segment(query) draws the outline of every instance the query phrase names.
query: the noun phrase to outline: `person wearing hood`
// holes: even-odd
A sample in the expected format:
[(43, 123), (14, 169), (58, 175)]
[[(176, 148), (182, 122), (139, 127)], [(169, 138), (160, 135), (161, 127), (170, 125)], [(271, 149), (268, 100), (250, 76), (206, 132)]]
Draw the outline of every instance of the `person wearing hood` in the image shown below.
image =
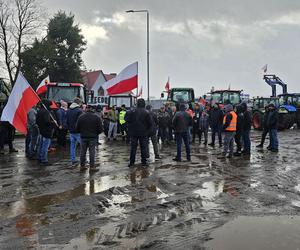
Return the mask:
[(63, 147), (64, 149), (66, 146), (66, 140), (67, 130), (66, 119), (66, 115), (68, 107), (68, 105), (66, 102), (62, 101), (58, 104), (59, 108), (59, 109), (56, 110), (56, 115), (58, 124), (57, 139), (57, 144)]
[[(255, 147), (259, 148), (263, 148), (264, 143), (267, 135), (269, 133), (268, 122), (268, 118), (270, 110), (269, 109), (269, 105), (266, 105), (265, 108), (265, 110), (263, 118), (263, 130), (260, 144), (259, 144)], [(270, 146), (269, 144), (268, 149)]]
[(249, 155), (251, 151), (251, 146), (250, 135), (252, 120), (251, 114), (248, 110), (247, 104), (246, 103), (242, 103), (241, 106), (242, 106), (243, 118), (243, 125), (242, 123), (243, 129), (242, 135), (243, 145), (244, 147), (242, 153), (246, 155)]
[(126, 112), (125, 120), (128, 125), (128, 131), (130, 138), (131, 147), (130, 154), (130, 161), (127, 167), (133, 167), (135, 163), (136, 154), (138, 143), (140, 144), (141, 154), (141, 161), (143, 166), (148, 166), (147, 161), (147, 150), (149, 137), (148, 137), (151, 130), (153, 126), (153, 122), (149, 113), (145, 108), (145, 99), (141, 98), (137, 100), (137, 108)]
[(66, 113), (66, 121), (67, 129), (69, 130), (70, 134), (70, 153), (71, 161), (73, 166), (77, 163), (76, 158), (76, 148), (78, 142), (80, 145), (80, 135), (76, 130), (76, 124), (78, 120), (79, 117), (83, 112), (81, 108), (82, 103), (80, 98), (75, 98), (73, 102), (70, 106)]
[(244, 118), (243, 113), (243, 109), (241, 105), (237, 105), (236, 108), (237, 120), (237, 124), (235, 137), (236, 149), (236, 153), (235, 151), (234, 156), (241, 156), (242, 146), (242, 142), (243, 126), (243, 122)]
[(234, 138), (236, 132), (237, 122), (237, 116), (235, 112), (233, 111), (233, 107), (231, 104), (227, 104), (224, 108), (226, 113), (223, 119), (224, 140), (224, 142), (223, 155), (227, 157), (227, 158), (231, 158), (233, 156)]
[(98, 140), (98, 136), (103, 130), (102, 121), (99, 116), (95, 114), (95, 110), (93, 106), (88, 105), (86, 108), (86, 112), (80, 115), (76, 124), (76, 130), (80, 135), (81, 140), (80, 147), (80, 171), (86, 171), (86, 153), (89, 148), (89, 162), (90, 168), (88, 172), (93, 173), (98, 171), (95, 164), (95, 149), (97, 145)]
[(48, 160), (48, 150), (50, 146), (52, 137), (53, 137), (54, 130), (57, 124), (52, 115), (50, 114), (51, 110), (51, 101), (44, 99), (40, 108), (37, 113), (36, 118), (36, 123), (38, 126), (41, 137), (40, 139), (39, 160), (39, 161), (42, 166), (46, 166), (50, 165), (49, 161)]
[(177, 147), (177, 154), (175, 158), (172, 160), (180, 162), (181, 160), (181, 153), (182, 141), (184, 142), (186, 150), (186, 157), (187, 161), (191, 161), (190, 150), (189, 129), (192, 125), (193, 124), (192, 117), (186, 111), (186, 107), (184, 103), (181, 103), (179, 107), (179, 112), (176, 112), (172, 122), (174, 128)]
[(208, 145), (214, 147), (215, 145), (215, 138), (216, 134), (218, 135), (219, 145), (219, 147), (222, 147), (222, 129), (223, 119), (224, 115), (222, 110), (219, 107), (217, 103), (214, 103), (212, 107), (209, 112), (209, 122), (211, 129), (211, 143)]

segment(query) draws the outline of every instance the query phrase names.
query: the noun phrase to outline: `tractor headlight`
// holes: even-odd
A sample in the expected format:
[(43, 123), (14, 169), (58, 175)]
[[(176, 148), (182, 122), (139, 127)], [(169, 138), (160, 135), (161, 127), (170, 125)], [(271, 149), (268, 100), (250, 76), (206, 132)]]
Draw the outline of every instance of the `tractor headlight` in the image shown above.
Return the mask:
[(286, 114), (288, 113), (288, 110), (284, 109), (279, 109), (279, 113)]

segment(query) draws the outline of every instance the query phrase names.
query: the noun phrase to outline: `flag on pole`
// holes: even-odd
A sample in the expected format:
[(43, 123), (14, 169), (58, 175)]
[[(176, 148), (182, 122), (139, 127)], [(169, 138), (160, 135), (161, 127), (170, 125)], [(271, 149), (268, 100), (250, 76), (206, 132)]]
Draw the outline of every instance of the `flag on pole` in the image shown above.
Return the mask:
[(268, 64), (267, 64), (265, 65), (260, 69), (265, 73), (267, 72), (267, 70)]
[(141, 87), (137, 96), (136, 95), (137, 98), (142, 96), (143, 90), (143, 86), (141, 86)]
[(170, 91), (170, 87), (169, 78), (168, 76), (168, 80), (165, 86), (165, 91), (168, 92)]
[(27, 134), (27, 114), (30, 109), (40, 101), (40, 99), (24, 77), (21, 72), (18, 75), (17, 79), (10, 95), (7, 103), (3, 110), (2, 116), (1, 117), (1, 121), (7, 121), (15, 127), (20, 133)]
[(43, 93), (47, 92), (47, 86), (46, 86), (50, 81), (49, 76), (48, 76), (44, 79), (43, 79), (39, 85), (36, 90), (36, 93), (39, 95)]
[(108, 81), (103, 84), (103, 88), (107, 91), (109, 95), (114, 95), (123, 93), (128, 92), (138, 87), (138, 62), (135, 62), (124, 69), (114, 78)]

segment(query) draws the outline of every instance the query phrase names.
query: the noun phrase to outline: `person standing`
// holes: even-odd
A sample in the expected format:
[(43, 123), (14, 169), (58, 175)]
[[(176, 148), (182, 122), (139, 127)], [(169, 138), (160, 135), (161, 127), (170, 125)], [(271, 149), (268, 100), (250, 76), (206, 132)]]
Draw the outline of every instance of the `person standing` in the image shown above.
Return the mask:
[(109, 110), (108, 115), (109, 123), (108, 140), (114, 139), (112, 140), (117, 140), (117, 136), (118, 122), (118, 111), (116, 109), (116, 105), (112, 105), (114, 106)]
[(235, 112), (233, 111), (233, 107), (231, 104), (227, 104), (226, 106), (225, 104), (225, 111), (226, 113), (223, 119), (224, 140), (224, 144), (223, 155), (227, 157), (227, 158), (231, 158), (233, 156), (234, 138), (236, 130), (237, 122), (237, 116)]
[(203, 133), (204, 137), (204, 145), (207, 145), (208, 136), (209, 122), (209, 117), (208, 113), (204, 107), (203, 105), (200, 109), (201, 111), (199, 119), (199, 129), (198, 127), (199, 133), (199, 144), (201, 143), (202, 135)]
[(169, 103), (166, 103), (165, 105), (165, 109), (166, 111), (169, 115), (168, 133), (168, 142), (171, 142), (173, 140), (173, 136), (172, 121), (173, 113), (172, 108), (171, 108)]
[(278, 152), (279, 143), (278, 142), (278, 137), (277, 133), (278, 129), (279, 117), (278, 112), (274, 104), (272, 103), (270, 104), (269, 105), (269, 111), (267, 121), (267, 126), (269, 130), (270, 138), (270, 147), (267, 149), (273, 152)]
[(216, 134), (218, 135), (219, 145), (219, 147), (222, 147), (222, 133), (223, 119), (224, 115), (222, 110), (219, 108), (218, 104), (214, 103), (212, 107), (209, 112), (209, 121), (211, 129), (211, 143), (208, 145), (214, 147), (215, 145), (215, 138)]
[(147, 152), (148, 140), (149, 132), (153, 126), (150, 114), (145, 108), (145, 99), (141, 98), (137, 100), (137, 108), (133, 110), (128, 111), (125, 116), (125, 120), (128, 125), (128, 130), (130, 137), (131, 146), (130, 155), (130, 161), (128, 167), (134, 166), (135, 162), (136, 154), (138, 143), (140, 144), (141, 154), (141, 161), (143, 166), (148, 166), (147, 161)]
[(196, 102), (195, 107), (193, 121), (193, 139), (192, 141), (194, 144), (196, 136), (197, 135), (199, 139), (199, 143), (201, 142), (199, 130), (199, 121), (201, 113), (200, 109), (200, 105), (197, 103)]
[(244, 119), (243, 113), (243, 109), (241, 105), (237, 105), (236, 107), (236, 111), (235, 111), (237, 115), (237, 124), (235, 137), (234, 137), (236, 145), (236, 151), (234, 154), (234, 156), (241, 156), (242, 148), (242, 139)]
[(177, 153), (176, 157), (172, 160), (180, 162), (182, 160), (181, 155), (182, 140), (184, 142), (186, 150), (186, 157), (187, 161), (191, 161), (190, 150), (189, 129), (192, 125), (192, 119), (191, 115), (186, 112), (186, 107), (183, 103), (179, 105), (179, 110), (175, 115), (172, 122), (174, 128), (176, 140), (177, 148)]
[(80, 149), (80, 170), (82, 171), (86, 170), (86, 158), (87, 148), (89, 151), (89, 162), (90, 166), (89, 171), (91, 173), (98, 171), (95, 164), (95, 149), (97, 145), (98, 141), (98, 135), (103, 132), (103, 128), (101, 118), (95, 114), (95, 110), (92, 106), (88, 105), (86, 108), (86, 112), (80, 115), (76, 124), (76, 130), (80, 135), (81, 140)]
[(126, 111), (126, 107), (124, 103), (121, 107), (121, 111), (119, 113), (119, 119), (120, 129), (122, 137), (122, 140), (125, 141), (127, 142), (125, 143), (129, 143), (129, 138), (127, 129), (127, 125), (125, 119)]
[(83, 112), (81, 108), (82, 103), (80, 99), (81, 98), (75, 98), (73, 102), (70, 106), (66, 113), (66, 121), (67, 129), (69, 130), (70, 134), (70, 153), (71, 161), (73, 166), (77, 164), (76, 155), (76, 149), (78, 142), (80, 145), (80, 134), (76, 131), (75, 127), (78, 119), (79, 117)]
[[(259, 148), (263, 148), (264, 143), (267, 135), (269, 133), (268, 122), (269, 109), (269, 105), (266, 105), (264, 114), (263, 119), (263, 130), (261, 138), (261, 142), (255, 147)], [(270, 146), (269, 144), (268, 149)]]
[(164, 106), (162, 106), (159, 111), (157, 116), (158, 120), (159, 135), (161, 139), (162, 143), (162, 144), (169, 143), (169, 134), (168, 130), (170, 121), (170, 116), (168, 112), (167, 113)]
[(36, 122), (37, 112), (37, 106), (33, 106), (29, 111), (27, 115), (27, 132), (25, 146), (25, 151), (26, 157), (28, 157), (30, 159), (35, 159), (38, 151), (39, 139), (39, 130), (38, 126)]
[(251, 115), (249, 111), (246, 103), (242, 103), (241, 106), (242, 106), (243, 116), (243, 133), (242, 131), (243, 148), (242, 154), (246, 155), (250, 155), (251, 149), (250, 133), (251, 129), (252, 121)]
[(48, 160), (48, 150), (51, 143), (51, 140), (53, 136), (55, 125), (56, 127), (56, 121), (51, 117), (50, 112), (51, 101), (44, 99), (40, 108), (37, 113), (36, 120), (39, 130), (41, 136), (40, 140), (39, 159), (40, 165), (44, 166), (48, 166), (51, 165)]
[(58, 126), (57, 143), (57, 144), (63, 147), (64, 148), (66, 147), (66, 143), (67, 127), (66, 117), (68, 106), (68, 105), (66, 102), (62, 101), (59, 104), (60, 106), (58, 110), (56, 111), (56, 115), (59, 128)]
[[(193, 120), (194, 114), (192, 104), (187, 104), (186, 111), (190, 116)], [(193, 123), (191, 123), (189, 127), (188, 132), (189, 143), (193, 142), (192, 141), (192, 137)]]
[[(157, 160), (161, 159), (160, 154), (159, 156), (158, 141), (157, 137), (158, 127), (158, 121), (157, 116), (152, 110), (152, 109), (151, 105), (147, 105), (146, 108), (146, 109), (149, 113), (152, 121), (152, 127), (149, 132), (149, 137), (151, 140), (153, 147), (155, 158)], [(147, 148), (147, 155), (149, 159), (149, 145)]]

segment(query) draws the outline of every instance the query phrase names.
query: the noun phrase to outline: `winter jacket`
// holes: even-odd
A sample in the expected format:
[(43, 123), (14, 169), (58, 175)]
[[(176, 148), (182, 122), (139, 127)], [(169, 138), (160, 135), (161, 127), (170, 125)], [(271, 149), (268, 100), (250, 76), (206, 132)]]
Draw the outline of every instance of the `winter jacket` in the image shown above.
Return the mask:
[(109, 109), (108, 115), (108, 119), (112, 122), (118, 122), (118, 111), (116, 110), (111, 109), (110, 111)]
[(177, 111), (175, 115), (172, 122), (175, 132), (176, 133), (182, 133), (187, 132), (190, 126), (192, 126), (192, 117), (185, 111)]
[(203, 111), (202, 113), (201, 111), (201, 114), (199, 118), (199, 128), (201, 131), (205, 131), (208, 130), (209, 126), (209, 116), (207, 112)]
[(241, 105), (242, 107), (244, 119), (243, 120), (243, 129), (244, 131), (251, 130), (252, 120), (251, 114), (248, 110), (247, 105), (246, 103), (242, 103)]
[(235, 108), (237, 109), (236, 115), (237, 113), (237, 123), (236, 132), (237, 134), (241, 134), (243, 131), (244, 120), (244, 116), (243, 111), (241, 105), (239, 105)]
[(40, 133), (43, 137), (48, 138), (52, 138), (54, 131), (55, 125), (50, 115), (50, 112), (43, 107), (37, 112), (36, 120), (36, 124), (38, 125)]
[(32, 129), (36, 127), (37, 127), (36, 121), (37, 113), (37, 109), (35, 108), (31, 108), (28, 113), (27, 116), (27, 127), (28, 129)]
[(266, 110), (263, 117), (263, 128), (264, 130), (268, 130), (269, 129), (268, 126), (268, 122), (269, 110)]
[(75, 103), (72, 103), (66, 114), (66, 121), (67, 129), (69, 129), (70, 133), (76, 133), (76, 129), (75, 128), (77, 121), (79, 117), (83, 112), (79, 105)]
[(212, 108), (209, 112), (209, 123), (211, 128), (220, 128), (222, 126), (223, 122), (223, 120), (224, 114), (222, 110), (218, 108)]
[(61, 108), (59, 108), (56, 112), (56, 114), (58, 125), (64, 127), (62, 128), (66, 128), (67, 127), (66, 116), (67, 111), (65, 109)]
[(201, 115), (200, 109), (195, 109), (193, 120), (193, 123), (194, 127), (198, 128), (199, 127), (199, 123), (200, 113)]
[(153, 136), (157, 134), (156, 133), (158, 128), (158, 119), (156, 114), (152, 111), (148, 111), (150, 115), (152, 122), (152, 127), (149, 132), (149, 136)]
[(170, 117), (169, 113), (165, 112), (163, 112), (159, 111), (158, 114), (158, 126), (161, 128), (165, 128), (169, 127), (170, 123)]
[(91, 111), (87, 111), (87, 112), (80, 115), (76, 124), (76, 132), (79, 133), (80, 133), (81, 138), (97, 138), (97, 137), (103, 130), (102, 121), (100, 117), (93, 112)]
[(279, 118), (278, 111), (276, 110), (271, 110), (268, 115), (267, 124), (268, 129), (278, 129)]
[(126, 122), (128, 127), (128, 132), (130, 136), (135, 137), (140, 137), (149, 136), (151, 130), (153, 126), (153, 122), (149, 113), (144, 107), (137, 107), (136, 109), (126, 112), (125, 119)]

